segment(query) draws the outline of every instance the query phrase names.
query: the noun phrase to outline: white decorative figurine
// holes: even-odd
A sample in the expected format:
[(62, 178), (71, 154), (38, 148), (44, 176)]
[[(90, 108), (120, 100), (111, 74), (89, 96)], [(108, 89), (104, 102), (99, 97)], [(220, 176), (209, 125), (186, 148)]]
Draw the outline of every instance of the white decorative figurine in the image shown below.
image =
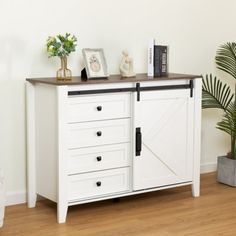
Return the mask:
[(123, 57), (120, 64), (120, 73), (122, 77), (135, 77), (135, 74), (133, 70), (133, 59), (129, 57), (129, 55), (127, 51), (125, 49), (122, 53), (123, 55)]

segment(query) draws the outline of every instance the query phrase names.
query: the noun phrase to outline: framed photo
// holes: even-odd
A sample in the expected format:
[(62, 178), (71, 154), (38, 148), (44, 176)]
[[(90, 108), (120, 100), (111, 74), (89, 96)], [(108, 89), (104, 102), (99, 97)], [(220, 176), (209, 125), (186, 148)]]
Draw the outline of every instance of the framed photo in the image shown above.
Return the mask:
[(83, 57), (84, 60), (87, 77), (89, 79), (95, 78), (93, 79), (100, 78), (107, 78), (109, 75), (107, 71), (107, 64), (105, 58), (103, 49), (96, 49), (84, 48), (86, 49), (82, 49)]

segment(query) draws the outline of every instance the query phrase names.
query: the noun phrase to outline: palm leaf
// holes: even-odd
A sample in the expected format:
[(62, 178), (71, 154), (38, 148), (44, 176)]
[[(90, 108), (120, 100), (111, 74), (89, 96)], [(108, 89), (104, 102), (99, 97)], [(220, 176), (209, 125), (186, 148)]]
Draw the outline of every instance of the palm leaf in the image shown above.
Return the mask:
[(212, 74), (211, 73), (209, 77), (207, 74), (205, 79), (203, 79), (202, 94), (202, 107), (203, 109), (210, 108), (216, 108), (221, 109), (225, 111), (227, 111), (228, 107), (230, 104), (235, 94), (231, 94), (231, 91), (230, 86), (226, 85), (228, 84), (223, 84), (220, 80), (215, 77), (213, 78)]
[(236, 100), (228, 106), (228, 110), (224, 115), (222, 121), (218, 122), (216, 128), (230, 135), (231, 139), (231, 155), (234, 159), (236, 156), (236, 151), (235, 147), (236, 141)]
[(215, 59), (218, 70), (219, 69), (231, 75), (236, 79), (236, 43), (234, 42), (230, 43), (228, 43), (221, 45), (217, 52)]

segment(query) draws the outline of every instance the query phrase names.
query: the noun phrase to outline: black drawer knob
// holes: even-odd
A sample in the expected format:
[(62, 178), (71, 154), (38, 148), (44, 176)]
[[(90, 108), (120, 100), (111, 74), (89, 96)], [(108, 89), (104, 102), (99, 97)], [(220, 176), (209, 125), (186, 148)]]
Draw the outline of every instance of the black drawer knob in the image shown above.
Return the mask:
[(102, 106), (97, 106), (97, 111), (102, 111)]
[(101, 131), (97, 131), (97, 136), (100, 136), (98, 137), (102, 136), (102, 132)]
[(97, 187), (100, 187), (101, 185), (101, 181), (97, 181), (99, 182), (96, 182)]
[(99, 157), (98, 155), (97, 160), (99, 163), (102, 159), (102, 157), (100, 156)]

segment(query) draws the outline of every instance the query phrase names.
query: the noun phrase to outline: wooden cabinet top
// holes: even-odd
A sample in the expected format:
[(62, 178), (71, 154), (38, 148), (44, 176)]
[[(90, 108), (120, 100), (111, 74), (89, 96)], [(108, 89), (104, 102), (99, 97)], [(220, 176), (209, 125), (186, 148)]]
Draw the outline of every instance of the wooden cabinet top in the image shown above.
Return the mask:
[(110, 76), (106, 79), (91, 79), (87, 80), (81, 79), (81, 77), (76, 76), (71, 79), (72, 80), (58, 81), (56, 77), (34, 78), (27, 78), (26, 80), (32, 83), (42, 83), (60, 86), (63, 85), (75, 85), (96, 84), (112, 83), (137, 82), (156, 81), (171, 80), (188, 79), (190, 80), (202, 77), (199, 75), (193, 75), (183, 74), (169, 73), (168, 76), (164, 77), (148, 77), (147, 74), (137, 74), (136, 77), (132, 78), (123, 78), (119, 75), (112, 75)]

